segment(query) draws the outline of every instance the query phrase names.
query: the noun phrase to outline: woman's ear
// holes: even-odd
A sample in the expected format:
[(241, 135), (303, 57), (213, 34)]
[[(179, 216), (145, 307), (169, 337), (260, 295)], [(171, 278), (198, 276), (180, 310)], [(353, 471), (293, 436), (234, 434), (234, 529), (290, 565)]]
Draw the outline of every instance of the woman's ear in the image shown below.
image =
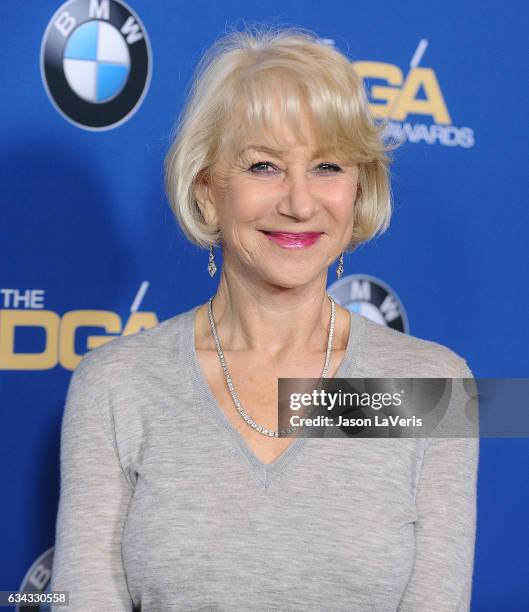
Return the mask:
[(207, 225), (217, 225), (217, 217), (215, 205), (211, 196), (211, 191), (209, 183), (209, 176), (204, 172), (199, 174), (195, 181), (194, 188), (195, 199), (205, 221)]
[(355, 201), (355, 203), (361, 198), (362, 194), (362, 188), (359, 182), (358, 184), (357, 191)]
[(356, 205), (361, 197), (363, 192), (362, 185), (362, 179), (363, 177), (361, 171), (359, 171), (358, 175), (356, 192), (354, 205), (355, 204)]

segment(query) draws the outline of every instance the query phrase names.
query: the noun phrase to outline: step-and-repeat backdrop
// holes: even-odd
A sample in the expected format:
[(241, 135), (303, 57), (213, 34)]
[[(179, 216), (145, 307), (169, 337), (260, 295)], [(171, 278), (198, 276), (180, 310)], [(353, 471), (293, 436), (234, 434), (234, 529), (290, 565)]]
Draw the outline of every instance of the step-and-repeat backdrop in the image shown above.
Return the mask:
[[(0, 450), (3, 498), (0, 507), (0, 589), (43, 589), (49, 585), (58, 497), (60, 425), (68, 381), (83, 353), (122, 334), (138, 332), (206, 300), (214, 293), (218, 277), (209, 278), (207, 252), (189, 244), (176, 226), (164, 196), (162, 165), (174, 122), (188, 91), (191, 73), (204, 50), (228, 28), (242, 28), (251, 22), (303, 26), (348, 55), (364, 80), (373, 113), (388, 119), (392, 132), (404, 142), (396, 152), (393, 173), (395, 211), (391, 227), (382, 237), (345, 258), (344, 276), (336, 283), (335, 266), (329, 270), (329, 286), (341, 304), (390, 328), (444, 344), (466, 358), (475, 376), (528, 377), (529, 297), (526, 106), (527, 4), (516, 1), (418, 2), (271, 0), (267, 2), (132, 0), (127, 4), (113, 0), (46, 1), (2, 4), (1, 66), (0, 321)], [(529, 508), (529, 440), (482, 440), (478, 492), (478, 526), (473, 602), (473, 610), (528, 610), (529, 606), (527, 512)], [(96, 51), (96, 38), (104, 35), (106, 42)]]

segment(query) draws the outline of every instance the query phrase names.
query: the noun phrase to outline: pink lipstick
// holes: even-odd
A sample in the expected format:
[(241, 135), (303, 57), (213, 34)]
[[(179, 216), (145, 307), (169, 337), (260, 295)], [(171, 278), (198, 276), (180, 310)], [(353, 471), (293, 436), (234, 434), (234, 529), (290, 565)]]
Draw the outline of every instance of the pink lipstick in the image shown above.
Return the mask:
[(266, 236), (276, 244), (284, 248), (291, 249), (296, 249), (309, 247), (316, 242), (322, 234), (321, 232), (307, 232), (301, 233), (279, 232), (270, 232), (262, 231)]

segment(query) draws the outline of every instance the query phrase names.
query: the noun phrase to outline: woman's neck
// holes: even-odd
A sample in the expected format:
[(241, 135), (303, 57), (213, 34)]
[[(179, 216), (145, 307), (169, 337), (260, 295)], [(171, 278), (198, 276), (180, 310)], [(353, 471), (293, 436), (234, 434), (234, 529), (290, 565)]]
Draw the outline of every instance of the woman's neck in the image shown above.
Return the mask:
[[(278, 359), (302, 352), (326, 352), (331, 312), (331, 304), (326, 292), (326, 277), (303, 287), (288, 288), (259, 284), (242, 282), (239, 275), (234, 279), (223, 269), (218, 289), (213, 299), (212, 310), (215, 324), (224, 351), (249, 351), (256, 352), (270, 359)], [(336, 304), (335, 338), (332, 346), (336, 350), (345, 348), (349, 332), (349, 312)], [(203, 305), (204, 311), (197, 319), (197, 348), (215, 348), (207, 313), (207, 305)]]

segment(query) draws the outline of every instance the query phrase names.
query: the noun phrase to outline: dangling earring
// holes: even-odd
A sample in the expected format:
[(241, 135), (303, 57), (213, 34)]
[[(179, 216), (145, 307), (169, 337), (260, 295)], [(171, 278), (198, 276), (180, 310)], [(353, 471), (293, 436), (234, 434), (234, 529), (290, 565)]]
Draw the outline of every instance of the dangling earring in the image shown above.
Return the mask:
[(339, 264), (336, 271), (336, 275), (338, 279), (340, 279), (343, 273), (344, 269), (343, 263), (343, 259), (344, 253), (342, 252), (339, 259)]
[(210, 277), (213, 277), (216, 272), (217, 268), (215, 262), (214, 254), (213, 249), (213, 245), (210, 245), (209, 252), (209, 256), (208, 271), (210, 275)]

